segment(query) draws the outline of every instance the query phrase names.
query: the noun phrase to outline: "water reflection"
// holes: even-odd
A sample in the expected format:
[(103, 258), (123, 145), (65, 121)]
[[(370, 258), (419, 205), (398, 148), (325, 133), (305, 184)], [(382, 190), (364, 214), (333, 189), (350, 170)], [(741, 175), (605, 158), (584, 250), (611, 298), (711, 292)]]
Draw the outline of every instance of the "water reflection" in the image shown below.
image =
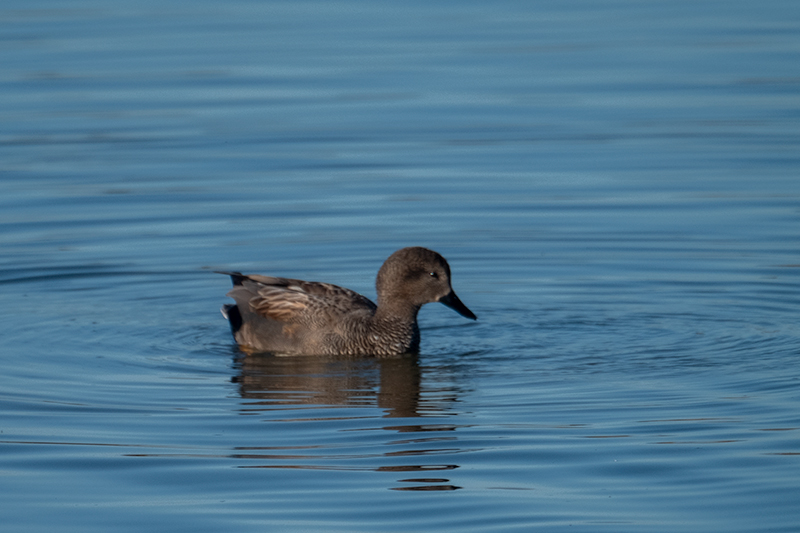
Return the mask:
[(364, 358), (332, 358), (296, 356), (282, 357), (263, 354), (245, 355), (239, 362), (240, 374), (233, 380), (239, 384), (239, 391), (242, 398), (262, 401), (248, 404), (248, 408), (270, 405), (318, 405), (341, 406), (376, 405), (386, 411), (384, 417), (420, 417), (420, 398), (421, 372), (417, 355), (386, 359)]
[[(246, 354), (238, 360), (239, 374), (232, 379), (238, 384), (240, 396), (247, 401), (240, 411), (245, 414), (262, 413), (268, 416), (280, 412), (301, 410), (301, 415), (269, 419), (274, 422), (303, 422), (320, 420), (318, 408), (339, 407), (379, 407), (382, 411), (381, 418), (418, 418), (434, 413), (441, 416), (458, 397), (454, 388), (445, 386), (423, 391), (423, 370), (416, 355), (383, 359), (369, 358), (278, 356), (264, 354)], [(409, 478), (407, 473), (427, 473), (454, 470), (460, 466), (452, 463), (423, 464), (422, 458), (462, 453), (455, 434), (458, 425), (437, 423), (391, 424), (348, 429), (367, 435), (376, 431), (392, 436), (398, 434), (417, 434), (408, 438), (383, 440), (386, 451), (375, 452), (373, 440), (367, 453), (352, 442), (359, 440), (349, 436), (345, 445), (331, 443), (237, 448), (231, 458), (251, 462), (239, 468), (309, 470), (362, 471), (406, 474), (390, 489), (404, 491), (443, 491), (460, 489), (445, 478), (425, 476)], [(375, 415), (352, 412), (347, 416), (335, 415), (330, 419), (370, 419)], [(407, 464), (397, 464), (407, 458), (411, 460)]]

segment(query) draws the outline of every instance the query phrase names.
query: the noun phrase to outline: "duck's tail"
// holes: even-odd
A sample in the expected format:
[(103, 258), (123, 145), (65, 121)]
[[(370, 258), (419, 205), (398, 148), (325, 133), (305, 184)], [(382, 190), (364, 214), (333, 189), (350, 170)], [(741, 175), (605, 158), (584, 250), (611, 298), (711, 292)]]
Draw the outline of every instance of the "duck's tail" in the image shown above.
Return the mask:
[(232, 333), (234, 337), (241, 327), (243, 322), (238, 306), (235, 304), (224, 304), (220, 310), (223, 316), (229, 321)]
[(240, 272), (232, 271), (213, 271), (216, 273), (230, 276), (234, 286), (242, 285), (243, 281), (248, 278)]

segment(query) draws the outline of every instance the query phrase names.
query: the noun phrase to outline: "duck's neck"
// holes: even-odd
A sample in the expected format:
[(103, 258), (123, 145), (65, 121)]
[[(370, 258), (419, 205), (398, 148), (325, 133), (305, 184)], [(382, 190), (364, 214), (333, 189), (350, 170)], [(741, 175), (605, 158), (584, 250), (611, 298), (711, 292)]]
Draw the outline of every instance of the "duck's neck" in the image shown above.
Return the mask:
[(414, 306), (388, 308), (379, 306), (372, 320), (371, 337), (375, 340), (376, 346), (384, 349), (389, 348), (390, 353), (399, 354), (418, 351), (420, 339), (419, 331), (416, 319), (419, 308)]
[(420, 307), (406, 302), (396, 302), (388, 303), (379, 299), (377, 309), (375, 313), (375, 319), (378, 321), (385, 321), (401, 323), (415, 324)]

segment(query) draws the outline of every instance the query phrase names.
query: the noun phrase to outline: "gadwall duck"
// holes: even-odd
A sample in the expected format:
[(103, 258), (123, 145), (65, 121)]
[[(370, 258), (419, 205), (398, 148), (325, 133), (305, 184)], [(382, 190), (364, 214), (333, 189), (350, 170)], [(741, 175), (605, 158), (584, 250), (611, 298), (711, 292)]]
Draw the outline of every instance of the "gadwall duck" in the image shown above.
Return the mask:
[(418, 352), (420, 339), (416, 315), (423, 304), (439, 301), (465, 317), (475, 320), (476, 316), (457, 297), (451, 286), (449, 264), (439, 253), (420, 247), (408, 247), (393, 253), (380, 268), (376, 281), (378, 304), (351, 290), (331, 284), (257, 275), (244, 275), (238, 272), (219, 272), (231, 276), (234, 288), (226, 294), (237, 302), (223, 306), (222, 313), (229, 320), (235, 340), (244, 351), (316, 355), (363, 355), (386, 356)]

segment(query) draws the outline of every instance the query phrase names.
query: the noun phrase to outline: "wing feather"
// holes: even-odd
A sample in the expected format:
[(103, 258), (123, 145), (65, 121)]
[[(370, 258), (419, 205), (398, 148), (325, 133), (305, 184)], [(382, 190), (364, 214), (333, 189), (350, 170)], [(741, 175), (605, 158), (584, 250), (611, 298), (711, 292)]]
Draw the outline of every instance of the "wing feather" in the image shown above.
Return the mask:
[(249, 300), (249, 305), (252, 310), (263, 317), (286, 323), (317, 324), (324, 322), (334, 322), (344, 315), (361, 314), (373, 315), (377, 305), (365, 297), (351, 290), (331, 284), (257, 275), (244, 276), (241, 284), (253, 295)]

